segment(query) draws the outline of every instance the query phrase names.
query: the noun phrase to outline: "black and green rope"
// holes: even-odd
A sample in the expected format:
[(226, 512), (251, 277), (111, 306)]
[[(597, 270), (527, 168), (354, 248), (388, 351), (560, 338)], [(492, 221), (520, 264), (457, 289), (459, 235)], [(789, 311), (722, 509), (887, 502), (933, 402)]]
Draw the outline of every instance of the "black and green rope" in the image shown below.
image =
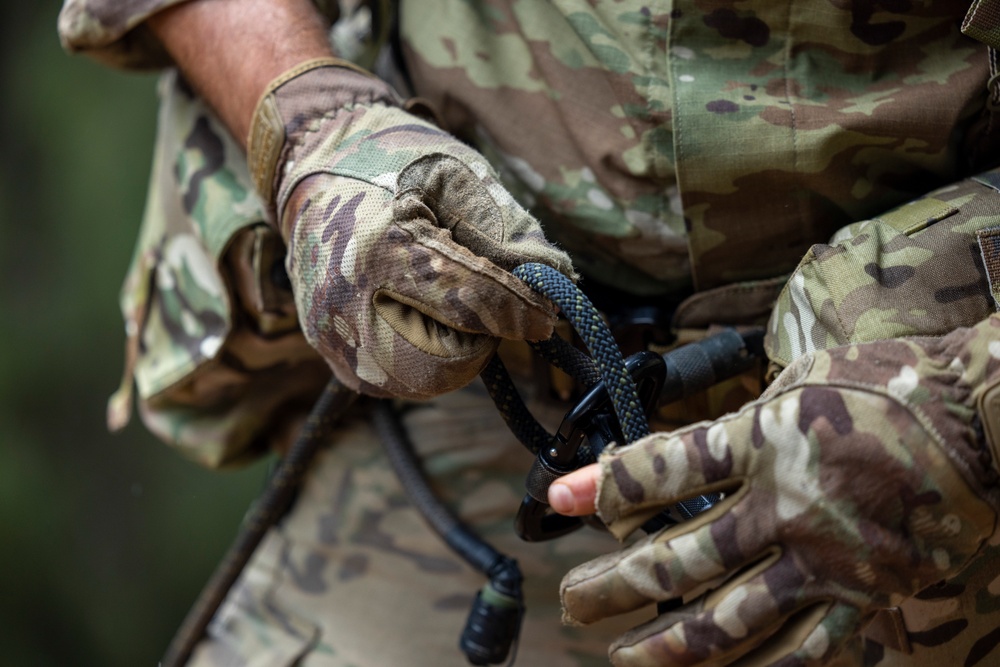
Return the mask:
[(528, 263), (517, 267), (512, 274), (555, 303), (573, 327), (590, 354), (607, 388), (627, 444), (649, 434), (648, 422), (632, 379), (627, 370), (623, 356), (609, 329), (598, 311), (582, 291), (568, 278), (551, 267), (536, 263)]

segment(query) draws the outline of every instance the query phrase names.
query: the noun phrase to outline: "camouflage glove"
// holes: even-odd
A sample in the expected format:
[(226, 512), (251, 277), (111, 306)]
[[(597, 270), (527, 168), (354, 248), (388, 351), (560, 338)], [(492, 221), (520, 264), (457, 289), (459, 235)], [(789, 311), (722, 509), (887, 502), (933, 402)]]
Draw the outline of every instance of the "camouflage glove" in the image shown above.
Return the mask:
[[(561, 584), (565, 613), (569, 622), (589, 623), (661, 600), (683, 598), (687, 604), (623, 635), (610, 649), (615, 666), (728, 664), (743, 658), (739, 665), (819, 665), (829, 661), (871, 615), (959, 571), (993, 532), (998, 508), (997, 440), (1000, 412), (1000, 316), (937, 339), (896, 340), (842, 347), (805, 356), (788, 369), (763, 398), (726, 417), (669, 434), (655, 434), (601, 457), (596, 505), (599, 514), (616, 536), (623, 539), (666, 505), (699, 494), (723, 490), (726, 498), (707, 513), (570, 571)], [(995, 436), (985, 445), (980, 425)]]
[(522, 262), (541, 262), (571, 274), (569, 257), (546, 242), (538, 223), (510, 197), (482, 156), (455, 138), (399, 108), (394, 92), (384, 83), (342, 61), (327, 59), (304, 64), (273, 82), (259, 104), (251, 128), (248, 153), (252, 177), (289, 246), (287, 264), (304, 333), (332, 367), (338, 378), (355, 389), (371, 395), (425, 398), (458, 388), (471, 380), (491, 357), (500, 338), (537, 340), (549, 337), (555, 319), (550, 305), (509, 273)]

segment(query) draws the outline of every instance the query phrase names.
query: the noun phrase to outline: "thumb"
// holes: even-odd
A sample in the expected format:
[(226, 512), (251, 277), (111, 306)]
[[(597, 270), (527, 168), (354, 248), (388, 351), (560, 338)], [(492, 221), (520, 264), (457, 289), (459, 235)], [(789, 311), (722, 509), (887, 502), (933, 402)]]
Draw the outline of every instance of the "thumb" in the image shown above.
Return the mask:
[(598, 464), (591, 464), (562, 477), (553, 482), (548, 491), (548, 501), (553, 510), (561, 514), (569, 516), (580, 516), (594, 514), (596, 510), (597, 483), (600, 476), (600, 468)]

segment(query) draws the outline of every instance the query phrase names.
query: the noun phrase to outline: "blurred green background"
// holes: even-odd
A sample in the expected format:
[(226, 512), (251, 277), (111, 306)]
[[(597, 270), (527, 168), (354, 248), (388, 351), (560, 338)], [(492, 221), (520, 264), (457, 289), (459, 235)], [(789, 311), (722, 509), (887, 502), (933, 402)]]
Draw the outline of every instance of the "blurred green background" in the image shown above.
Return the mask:
[(17, 666), (70, 665), (130, 666), (155, 665), (173, 632), (236, 532), (241, 517), (264, 482), (265, 463), (234, 473), (212, 473), (184, 460), (147, 434), (137, 419), (122, 433), (111, 436), (104, 427), (105, 400), (118, 384), (122, 367), (124, 334), (116, 299), (138, 229), (149, 168), (155, 122), (155, 76), (115, 73), (82, 57), (63, 54), (55, 32), (59, 3), (8, 3), (0, 29), (0, 91), (0, 263), (0, 310), (6, 322), (0, 333), (0, 664)]

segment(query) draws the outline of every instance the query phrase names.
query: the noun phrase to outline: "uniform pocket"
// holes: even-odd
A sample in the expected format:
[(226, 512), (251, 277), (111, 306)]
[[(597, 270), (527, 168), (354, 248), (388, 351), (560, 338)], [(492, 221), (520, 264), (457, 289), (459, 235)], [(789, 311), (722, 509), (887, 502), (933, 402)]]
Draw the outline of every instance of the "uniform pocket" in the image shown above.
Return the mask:
[(982, 231), (1000, 226), (1000, 192), (994, 184), (997, 172), (990, 172), (944, 188), (871, 219), (852, 224), (836, 234), (829, 245), (815, 245), (808, 251), (782, 292), (769, 322), (766, 350), (773, 363), (782, 368), (802, 354), (835, 346), (907, 336), (943, 335), (956, 328), (976, 324), (997, 309), (983, 256), (994, 258), (1000, 276), (1000, 241), (994, 246), (989, 242), (1000, 235), (983, 237)]

